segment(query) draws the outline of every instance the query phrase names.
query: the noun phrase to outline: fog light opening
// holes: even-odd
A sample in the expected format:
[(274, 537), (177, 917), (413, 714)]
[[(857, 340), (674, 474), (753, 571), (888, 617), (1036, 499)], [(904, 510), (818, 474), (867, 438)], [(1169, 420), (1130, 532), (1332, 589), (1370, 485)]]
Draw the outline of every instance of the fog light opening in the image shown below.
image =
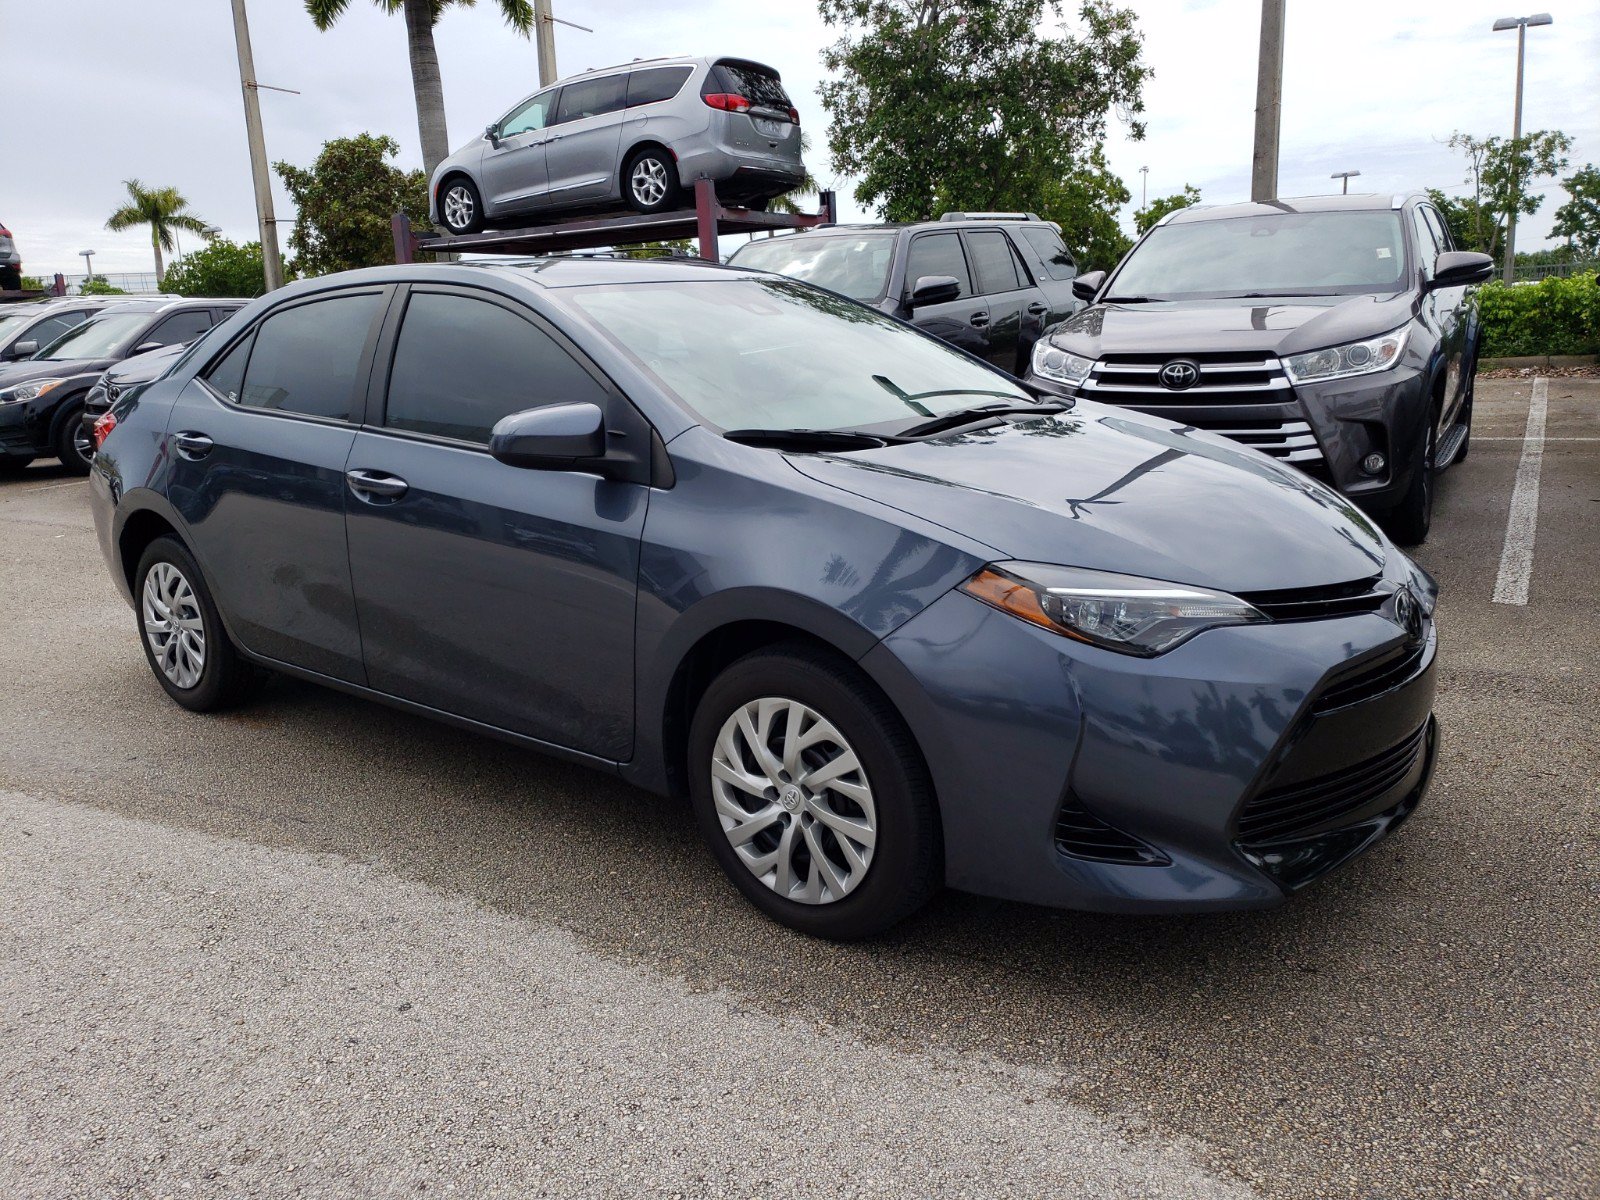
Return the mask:
[(1376, 476), (1383, 473), (1387, 465), (1386, 457), (1379, 453), (1373, 453), (1366, 456), (1362, 461), (1361, 465), (1364, 472), (1370, 475)]

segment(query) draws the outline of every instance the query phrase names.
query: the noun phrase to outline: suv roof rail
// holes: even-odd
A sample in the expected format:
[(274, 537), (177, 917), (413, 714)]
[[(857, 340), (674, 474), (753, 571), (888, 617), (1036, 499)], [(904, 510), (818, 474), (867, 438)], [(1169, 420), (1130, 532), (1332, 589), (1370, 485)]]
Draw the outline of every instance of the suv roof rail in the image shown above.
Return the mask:
[(1044, 222), (1037, 213), (1016, 211), (1008, 212), (977, 212), (952, 211), (941, 214), (939, 221), (995, 220)]

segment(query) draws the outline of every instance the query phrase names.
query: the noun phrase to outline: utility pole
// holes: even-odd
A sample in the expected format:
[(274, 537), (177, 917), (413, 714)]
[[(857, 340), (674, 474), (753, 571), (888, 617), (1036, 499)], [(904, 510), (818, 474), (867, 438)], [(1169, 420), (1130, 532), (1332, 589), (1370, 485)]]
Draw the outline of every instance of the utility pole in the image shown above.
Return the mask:
[[(1525, 36), (1529, 25), (1548, 25), (1554, 23), (1548, 12), (1529, 16), (1497, 19), (1491, 31), (1500, 31), (1515, 27), (1518, 32), (1518, 42), (1515, 93), (1513, 144), (1521, 139)], [(1520, 197), (1520, 185), (1513, 193), (1507, 224), (1503, 280), (1508, 286), (1514, 283), (1515, 267), (1515, 242), (1517, 211), (1517, 201)]]
[(540, 87), (546, 87), (558, 78), (557, 73), (553, 25), (555, 20), (551, 10), (551, 0), (534, 0), (535, 31)]
[(1279, 144), (1281, 109), (1285, 0), (1263, 0), (1260, 41), (1251, 198), (1255, 202), (1271, 201), (1277, 197)]
[(260, 111), (258, 87), (255, 76), (244, 0), (231, 0), (237, 52), (264, 266), (265, 287), (268, 292), (284, 286), (283, 267), (279, 249)]

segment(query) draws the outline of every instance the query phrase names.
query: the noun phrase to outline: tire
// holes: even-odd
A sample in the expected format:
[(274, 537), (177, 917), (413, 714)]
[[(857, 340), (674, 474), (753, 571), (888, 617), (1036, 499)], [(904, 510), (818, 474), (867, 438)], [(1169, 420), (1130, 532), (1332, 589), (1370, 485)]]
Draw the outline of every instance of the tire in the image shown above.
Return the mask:
[(1401, 546), (1415, 546), (1425, 541), (1430, 528), (1437, 473), (1434, 468), (1437, 440), (1436, 422), (1430, 412), (1420, 460), (1413, 472), (1411, 481), (1402, 500), (1389, 510), (1382, 522), (1393, 539)]
[(0, 267), (0, 290), (21, 290), (22, 285), (21, 270), (19, 266)]
[(647, 147), (630, 156), (624, 167), (621, 180), (624, 199), (634, 211), (641, 213), (658, 213), (672, 210), (678, 206), (680, 189), (677, 177), (677, 167), (670, 154), (663, 150)]
[(484, 226), (484, 213), (480, 193), (472, 181), (464, 176), (451, 176), (441, 189), (438, 201), (439, 217), (444, 228), (452, 235), (466, 235), (481, 231)]
[(84, 437), (82, 425), (83, 402), (75, 401), (68, 404), (57, 417), (58, 427), (53, 443), (54, 450), (63, 467), (72, 474), (85, 475), (89, 473), (95, 452), (92, 439)]
[[(931, 779), (907, 727), (884, 696), (849, 662), (804, 644), (790, 643), (759, 650), (733, 663), (712, 682), (696, 709), (689, 736), (689, 770), (693, 804), (702, 833), (728, 878), (763, 914), (793, 929), (822, 938), (851, 941), (879, 934), (922, 907), (938, 888), (942, 874), (940, 830)], [(811, 789), (804, 786), (807, 772), (816, 776), (853, 752), (857, 765)], [(803, 747), (792, 758), (784, 754), (791, 709), (797, 709)], [(778, 771), (769, 774), (740, 723), (742, 714), (759, 741), (765, 727), (765, 757)]]
[[(228, 636), (199, 567), (188, 551), (175, 538), (164, 536), (153, 540), (141, 557), (134, 578), (135, 608), (140, 637), (148, 662), (158, 682), (179, 705), (196, 712), (218, 711), (236, 705), (258, 690), (265, 674), (240, 656)], [(173, 636), (162, 637), (156, 622), (164, 620), (161, 609), (177, 612), (192, 634), (197, 623), (199, 634), (198, 672), (193, 669), (196, 659), (194, 637), (183, 638), (169, 662), (179, 667), (171, 673), (158, 659), (157, 643), (170, 644)]]

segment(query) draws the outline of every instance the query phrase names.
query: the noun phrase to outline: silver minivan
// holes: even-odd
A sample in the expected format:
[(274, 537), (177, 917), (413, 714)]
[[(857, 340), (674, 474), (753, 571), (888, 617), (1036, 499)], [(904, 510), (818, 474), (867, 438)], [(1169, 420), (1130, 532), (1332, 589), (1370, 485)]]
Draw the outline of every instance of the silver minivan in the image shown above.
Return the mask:
[(700, 178), (712, 179), (722, 200), (758, 208), (804, 181), (799, 118), (775, 69), (746, 59), (701, 57), (645, 60), (590, 72), (554, 84), (522, 100), (471, 143), (440, 163), (430, 181), (430, 218), (453, 234), (471, 233), (512, 216), (614, 205), (620, 200), (639, 213), (659, 213), (683, 206), (682, 194)]

